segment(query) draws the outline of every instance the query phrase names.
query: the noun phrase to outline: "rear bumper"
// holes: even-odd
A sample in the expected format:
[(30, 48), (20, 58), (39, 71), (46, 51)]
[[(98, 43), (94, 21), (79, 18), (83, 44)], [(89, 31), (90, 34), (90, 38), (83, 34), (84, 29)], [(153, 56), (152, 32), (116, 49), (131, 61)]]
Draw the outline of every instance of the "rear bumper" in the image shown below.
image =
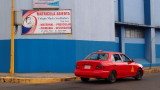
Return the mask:
[(110, 72), (108, 71), (97, 70), (93, 71), (85, 71), (79, 70), (75, 70), (74, 74), (78, 77), (91, 78), (108, 78)]

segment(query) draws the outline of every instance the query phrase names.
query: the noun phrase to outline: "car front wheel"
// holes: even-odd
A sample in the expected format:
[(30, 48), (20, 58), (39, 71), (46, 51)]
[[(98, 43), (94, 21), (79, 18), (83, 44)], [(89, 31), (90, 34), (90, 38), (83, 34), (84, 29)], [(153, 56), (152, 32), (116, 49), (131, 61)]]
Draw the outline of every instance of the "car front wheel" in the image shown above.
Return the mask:
[(135, 80), (141, 80), (143, 75), (141, 68), (140, 70), (139, 68), (135, 77), (134, 76)]

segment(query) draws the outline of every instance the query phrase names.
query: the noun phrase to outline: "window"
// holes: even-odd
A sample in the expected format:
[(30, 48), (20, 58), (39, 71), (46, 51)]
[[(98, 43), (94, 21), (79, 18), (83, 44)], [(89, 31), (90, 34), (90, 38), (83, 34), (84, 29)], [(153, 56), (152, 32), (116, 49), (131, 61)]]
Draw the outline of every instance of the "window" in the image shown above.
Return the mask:
[(124, 55), (122, 53), (121, 56), (125, 63), (126, 62), (130, 62), (130, 59)]
[(118, 54), (114, 54), (112, 57), (112, 62), (122, 62), (122, 61), (119, 55)]
[(93, 53), (91, 54), (84, 59), (86, 60), (107, 60), (108, 56), (108, 54), (106, 53)]
[(119, 37), (119, 34), (120, 26), (116, 25), (115, 26), (115, 37)]
[(125, 27), (125, 37), (128, 38), (144, 38), (144, 28), (136, 27)]

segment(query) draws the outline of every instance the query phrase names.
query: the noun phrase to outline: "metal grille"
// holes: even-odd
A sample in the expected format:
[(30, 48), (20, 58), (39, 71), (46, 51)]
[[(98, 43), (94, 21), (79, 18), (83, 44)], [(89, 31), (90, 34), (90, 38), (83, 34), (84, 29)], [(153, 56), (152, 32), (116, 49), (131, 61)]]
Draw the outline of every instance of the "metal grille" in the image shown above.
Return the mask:
[(128, 38), (144, 38), (144, 28), (134, 27), (125, 27), (125, 37)]

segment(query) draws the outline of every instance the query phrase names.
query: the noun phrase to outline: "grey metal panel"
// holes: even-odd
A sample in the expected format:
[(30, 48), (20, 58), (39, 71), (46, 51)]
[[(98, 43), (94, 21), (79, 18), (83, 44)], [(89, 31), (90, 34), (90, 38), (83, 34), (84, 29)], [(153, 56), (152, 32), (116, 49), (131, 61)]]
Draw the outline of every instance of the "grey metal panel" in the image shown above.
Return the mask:
[(152, 24), (152, 25), (159, 26), (160, 26), (160, 0), (151, 0), (151, 4), (152, 10), (151, 8), (152, 12), (151, 10), (152, 14), (151, 15), (152, 21), (151, 20)]
[(124, 0), (124, 18), (125, 22), (129, 22), (133, 23), (144, 24), (144, 0)]
[(22, 25), (23, 23), (22, 15), (22, 11), (15, 11), (15, 24), (18, 25)]
[(10, 39), (11, 24), (11, 0), (1, 0), (0, 3), (0, 40), (5, 39)]

